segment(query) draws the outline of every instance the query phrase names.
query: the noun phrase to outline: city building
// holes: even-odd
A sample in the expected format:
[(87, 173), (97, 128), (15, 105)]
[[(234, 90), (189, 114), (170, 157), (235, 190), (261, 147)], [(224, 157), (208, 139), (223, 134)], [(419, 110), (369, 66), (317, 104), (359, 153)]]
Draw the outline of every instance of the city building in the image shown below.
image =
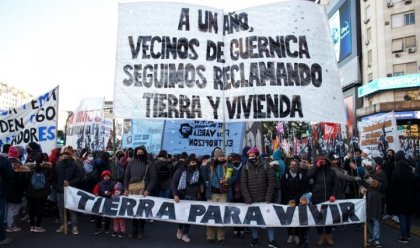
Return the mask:
[(22, 105), (27, 102), (31, 101), (33, 98), (33, 96), (24, 91), (4, 83), (0, 83), (0, 110), (9, 110), (7, 109), (18, 107)]
[(410, 0), (386, 0), (382, 1), (366, 0), (360, 0), (360, 16), (362, 51), (362, 86), (358, 87), (357, 98), (363, 100), (362, 107), (356, 109), (356, 115), (358, 119), (368, 118), (376, 114), (394, 111), (397, 121), (401, 144), (411, 139), (409, 146), (415, 146), (418, 152), (418, 143), (420, 119), (420, 54), (418, 50), (420, 31), (420, 1)]

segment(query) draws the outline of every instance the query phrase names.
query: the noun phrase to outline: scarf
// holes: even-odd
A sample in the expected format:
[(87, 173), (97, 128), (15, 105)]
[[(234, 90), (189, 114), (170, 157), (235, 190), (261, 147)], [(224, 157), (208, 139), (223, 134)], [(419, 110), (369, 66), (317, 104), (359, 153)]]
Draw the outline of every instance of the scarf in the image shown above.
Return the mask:
[[(187, 170), (184, 170), (181, 175), (178, 186), (177, 190), (182, 190), (186, 189), (187, 185)], [(191, 177), (190, 181), (188, 185), (194, 184), (198, 182), (199, 180), (199, 171), (197, 168), (193, 173)]]

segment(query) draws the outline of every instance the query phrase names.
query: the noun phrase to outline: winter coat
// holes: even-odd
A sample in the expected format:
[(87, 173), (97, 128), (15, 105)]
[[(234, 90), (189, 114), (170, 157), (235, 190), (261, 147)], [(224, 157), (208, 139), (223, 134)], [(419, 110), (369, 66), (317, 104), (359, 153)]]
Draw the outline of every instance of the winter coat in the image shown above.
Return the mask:
[(336, 197), (338, 188), (338, 181), (335, 171), (328, 166), (317, 167), (315, 164), (308, 172), (307, 175), (308, 179), (313, 179), (312, 194), (312, 201), (315, 205), (329, 200), (330, 196)]
[(52, 164), (48, 162), (49, 163), (45, 162), (41, 164), (41, 169), (39, 172), (44, 174), (44, 176), (46, 180), (46, 184), (44, 188), (45, 189), (34, 189), (32, 183), (32, 176), (37, 172), (35, 167), (32, 168), (30, 175), (28, 178), (29, 180), (27, 184), (27, 188), (26, 195), (30, 198), (42, 199), (46, 199), (48, 196), (51, 190), (51, 180), (50, 180), (52, 172)]
[(64, 182), (65, 180), (69, 182), (70, 186), (75, 187), (79, 187), (82, 180), (82, 171), (74, 159), (68, 159), (66, 160), (62, 160), (58, 162), (56, 168), (56, 172), (53, 179), (53, 188), (59, 193), (64, 193)]
[(172, 163), (169, 159), (159, 158), (154, 162), (154, 163), (157, 175), (157, 186), (158, 190), (166, 190), (171, 188), (171, 175)]
[[(381, 220), (383, 213), (385, 196), (388, 185), (386, 174), (380, 170), (370, 176), (375, 182), (370, 185), (364, 180), (360, 181), (361, 187), (367, 188), (367, 218), (372, 219)], [(366, 170), (366, 176), (368, 173)]]
[(256, 162), (258, 163), (254, 164), (247, 162), (242, 169), (240, 178), (241, 190), (244, 200), (246, 204), (261, 202), (266, 202), (270, 203), (273, 199), (275, 186), (275, 179), (274, 172), (272, 168), (266, 164), (259, 161)]
[(7, 189), (6, 196), (6, 201), (9, 203), (19, 204), (22, 202), (22, 198), (26, 187), (26, 178), (28, 177), (28, 173), (26, 172), (18, 172), (17, 169), (18, 166), (21, 167), (23, 166), (20, 161), (19, 161), (15, 159), (10, 159), (11, 163), (12, 163), (12, 167), (14, 170), (13, 176), (10, 178)]
[(305, 177), (302, 173), (300, 169), (297, 170), (295, 177), (293, 177), (289, 169), (283, 174), (283, 175), (281, 179), (281, 190), (282, 194), (281, 204), (288, 204), (290, 200), (294, 200), (297, 205), (299, 202), (300, 197), (308, 191), (307, 181)]
[[(145, 191), (152, 192), (157, 181), (155, 168), (153, 164), (147, 160), (143, 160), (135, 157), (133, 160), (131, 160), (126, 169), (124, 176), (124, 189), (128, 191), (129, 184), (134, 183), (140, 183), (145, 178)], [(143, 146), (135, 149), (134, 153), (135, 155), (138, 149), (142, 149), (145, 153), (146, 158), (148, 157), (147, 152)], [(147, 168), (147, 173), (146, 171)]]
[(345, 199), (346, 188), (349, 183), (356, 185), (357, 182), (356, 181), (354, 176), (347, 175), (346, 173), (345, 173), (338, 167), (333, 166), (332, 168), (336, 174), (337, 176), (338, 181), (337, 194), (337, 199)]
[[(210, 200), (212, 192), (213, 193), (221, 193), (223, 192), (219, 192), (222, 186), (220, 184), (220, 179), (224, 178), (228, 167), (227, 163), (220, 164), (216, 165), (214, 161), (210, 162), (208, 166), (202, 168), (203, 174), (204, 179), (206, 183), (205, 192), (205, 197)], [(227, 188), (226, 195), (229, 191), (229, 185), (230, 187), (229, 183)], [(213, 180), (217, 181), (216, 185), (212, 184)]]
[(7, 191), (9, 182), (13, 175), (14, 174), (10, 160), (6, 157), (2, 156), (0, 156), (0, 197), (5, 197), (5, 195)]
[[(200, 187), (202, 187), (204, 180), (199, 167), (195, 170), (191, 169), (189, 166), (185, 165), (177, 170), (174, 175), (171, 182), (171, 189), (173, 196), (177, 196), (181, 199), (193, 200), (197, 200), (200, 192)], [(184, 189), (178, 189), (179, 184), (181, 177), (181, 176), (185, 171), (186, 173), (186, 188)], [(191, 179), (193, 175), (196, 170), (198, 171), (199, 175), (199, 177), (198, 182), (191, 184)]]
[(390, 198), (389, 214), (412, 214), (415, 210), (415, 198), (416, 194), (415, 189), (415, 177), (411, 168), (406, 160), (401, 160), (397, 162), (397, 166), (392, 175), (392, 178), (390, 186)]
[[(97, 183), (93, 189), (93, 194), (97, 195), (102, 197), (109, 198), (113, 195), (115, 183), (113, 181), (109, 180), (107, 181), (103, 180), (98, 183)], [(105, 194), (105, 192), (108, 192), (108, 194)]]

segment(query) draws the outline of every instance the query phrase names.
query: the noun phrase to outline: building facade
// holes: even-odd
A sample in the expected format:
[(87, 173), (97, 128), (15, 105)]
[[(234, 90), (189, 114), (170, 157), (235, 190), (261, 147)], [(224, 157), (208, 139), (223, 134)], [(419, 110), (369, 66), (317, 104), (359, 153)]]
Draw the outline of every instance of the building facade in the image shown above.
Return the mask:
[(355, 111), (358, 119), (368, 118), (378, 113), (395, 112), (402, 147), (405, 146), (416, 147), (417, 152), (419, 146), (420, 106), (420, 54), (418, 50), (420, 31), (420, 0), (385, 0), (381, 1), (369, 0), (360, 0), (360, 10), (362, 41), (362, 86), (358, 87), (358, 99), (362, 99), (363, 105)]
[(20, 106), (27, 102), (31, 101), (33, 98), (33, 96), (24, 91), (18, 89), (14, 87), (4, 83), (0, 83), (0, 110), (7, 110), (11, 108), (19, 107)]

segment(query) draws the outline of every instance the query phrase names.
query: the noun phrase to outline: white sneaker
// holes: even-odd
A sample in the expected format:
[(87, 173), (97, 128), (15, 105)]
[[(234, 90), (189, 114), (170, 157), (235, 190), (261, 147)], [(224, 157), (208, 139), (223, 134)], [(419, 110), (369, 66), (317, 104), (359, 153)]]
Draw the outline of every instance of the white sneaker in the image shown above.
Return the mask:
[(176, 236), (178, 240), (179, 239), (182, 239), (183, 234), (182, 230), (178, 229), (177, 232)]
[(188, 243), (192, 240), (187, 236), (189, 235), (183, 235), (181, 239), (185, 242)]
[(298, 245), (300, 242), (300, 240), (298, 236), (294, 236), (293, 239), (296, 245)]
[(73, 226), (72, 228), (72, 232), (74, 235), (78, 235), (79, 233), (77, 226)]
[(398, 216), (394, 216), (393, 215), (392, 220), (398, 224), (400, 223), (399, 220)]
[(287, 241), (288, 245), (289, 244), (293, 243), (293, 236), (291, 235), (289, 235)]
[(64, 232), (64, 225), (61, 225), (56, 231), (57, 233), (61, 233)]

